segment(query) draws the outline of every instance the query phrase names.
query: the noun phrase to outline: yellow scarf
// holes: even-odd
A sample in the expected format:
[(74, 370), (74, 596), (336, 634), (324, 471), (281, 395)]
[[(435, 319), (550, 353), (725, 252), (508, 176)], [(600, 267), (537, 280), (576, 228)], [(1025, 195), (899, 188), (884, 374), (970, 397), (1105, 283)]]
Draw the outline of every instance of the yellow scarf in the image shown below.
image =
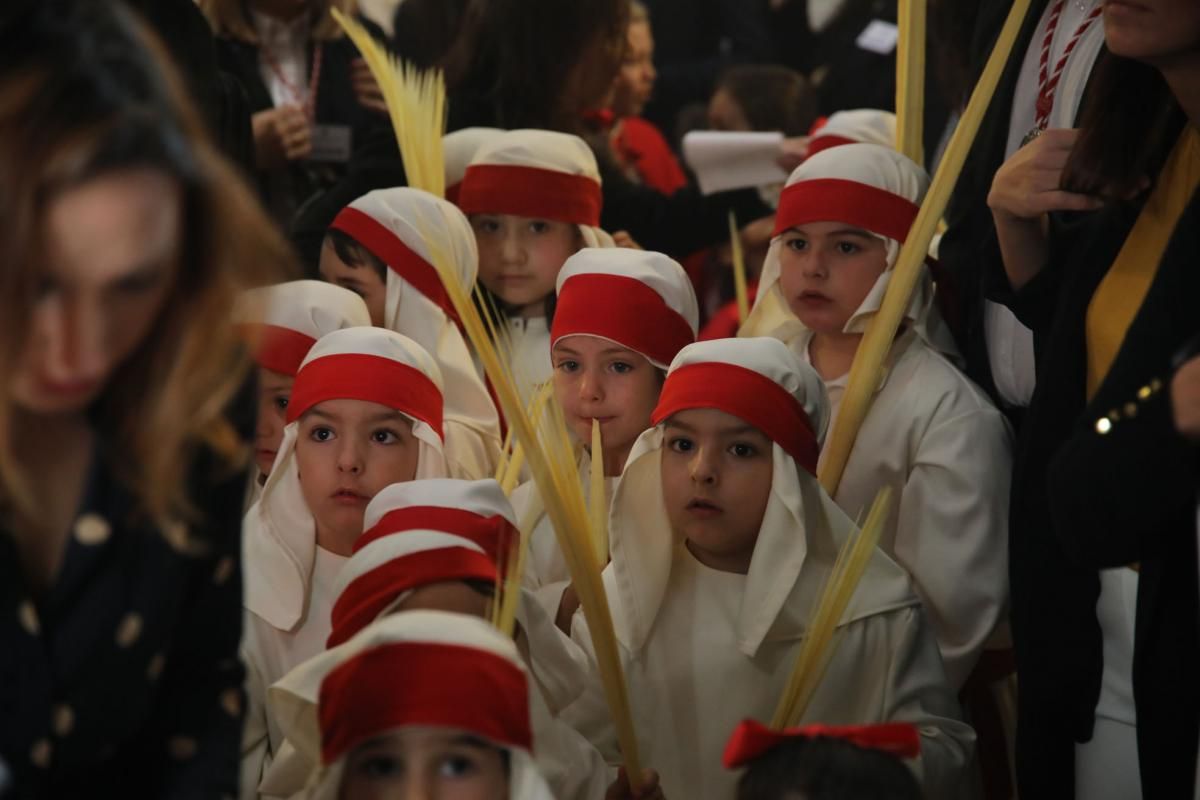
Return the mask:
[(1200, 131), (1188, 124), (1176, 143), (1149, 198), (1111, 267), (1097, 288), (1089, 304), (1086, 319), (1087, 367), (1087, 397), (1090, 401), (1107, 375), (1129, 328), (1143, 302), (1181, 215), (1191, 200), (1200, 182)]

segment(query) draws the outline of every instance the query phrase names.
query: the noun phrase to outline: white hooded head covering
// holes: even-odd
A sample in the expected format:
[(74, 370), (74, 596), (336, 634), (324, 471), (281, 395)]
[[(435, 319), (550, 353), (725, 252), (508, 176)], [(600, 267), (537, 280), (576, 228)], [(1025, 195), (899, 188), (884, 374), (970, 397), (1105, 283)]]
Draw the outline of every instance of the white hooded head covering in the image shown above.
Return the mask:
[(478, 253), (475, 237), (467, 218), (451, 203), (421, 190), (404, 187), (373, 191), (353, 202), (336, 217), (331, 227), (349, 235), (388, 265), (386, 282), (385, 327), (411, 337), (436, 359), (445, 387), (446, 456), (455, 477), (480, 478), (491, 473), (501, 446), (499, 415), (482, 379), (476, 370), (449, 297), (432, 262), (430, 242), (452, 259), (460, 287), (474, 287), (478, 268)]
[(487, 127), (470, 127), (457, 130), (447, 134), (442, 138), (446, 193), (446, 199), (457, 205), (462, 180), (471, 161), (482, 146), (504, 132), (503, 129)]
[[(780, 287), (780, 255), (784, 233), (792, 227), (813, 222), (840, 222), (860, 227), (884, 241), (887, 247), (886, 268), (854, 314), (845, 322), (845, 333), (863, 333), (870, 318), (879, 311), (901, 247), (917, 214), (929, 185), (928, 176), (919, 166), (891, 148), (873, 144), (849, 144), (822, 151), (799, 166), (788, 179), (776, 218), (775, 234), (765, 259), (754, 307), (738, 336), (771, 336), (793, 346), (806, 339), (807, 329), (791, 311)], [(934, 286), (928, 270), (923, 270), (905, 315), (908, 324), (927, 345), (954, 358), (958, 354), (948, 329), (934, 305)]]
[(896, 117), (894, 113), (875, 109), (855, 109), (835, 112), (811, 133), (806, 155), (810, 158), (823, 150), (838, 146), (857, 143), (874, 144), (894, 149), (896, 145)]
[(234, 313), (234, 320), (243, 336), (250, 343), (252, 356), (258, 365), (269, 370), (294, 377), (308, 352), (318, 339), (328, 333), (345, 328), (371, 325), (370, 315), (362, 298), (350, 290), (323, 281), (299, 280), (245, 291), (238, 299)]
[[(668, 587), (673, 563), (686, 555), (684, 544), (672, 531), (663, 498), (660, 469), (665, 423), (676, 412), (696, 408), (719, 409), (751, 424), (772, 440), (772, 485), (749, 569), (737, 625), (737, 648), (752, 658), (766, 639), (795, 637), (807, 621), (794, 617), (796, 592), (813, 597), (832, 565), (837, 549), (855, 526), (821, 488), (814, 474), (829, 415), (824, 385), (816, 373), (778, 340), (766, 338), (705, 340), (684, 348), (672, 362), (651, 427), (636, 442), (614, 496), (610, 527), (612, 561), (605, 575), (618, 640), (633, 653), (641, 649), (652, 629)], [(912, 603), (903, 570), (881, 557), (861, 586), (844, 621), (868, 614), (895, 602)], [(813, 604), (807, 599), (798, 606), (810, 612)], [(801, 582), (802, 569), (811, 577)]]
[(558, 221), (578, 225), (586, 247), (613, 247), (613, 238), (599, 227), (602, 204), (601, 178), (593, 152), (584, 140), (571, 134), (537, 129), (519, 129), (505, 132), (485, 142), (475, 155), (463, 178), (457, 203), (465, 214), (505, 214)]
[(269, 700), (291, 745), (312, 763), (321, 764), (313, 776), (306, 796), (315, 800), (338, 798), (347, 756), (361, 744), (377, 736), (407, 726), (440, 727), (476, 735), (509, 753), (509, 797), (513, 800), (550, 800), (552, 796), (532, 758), (533, 736), (530, 722), (527, 674), (514, 643), (483, 620), (459, 614), (436, 611), (408, 611), (373, 622), (348, 641), (305, 662), (269, 689)]
[(416, 479), (446, 476), (446, 465), (442, 450), (442, 386), (440, 373), (432, 357), (411, 339), (381, 328), (361, 327), (332, 332), (318, 340), (305, 359), (294, 383), (283, 440), (262, 495), (246, 514), (243, 525), (245, 563), (244, 600), (246, 607), (279, 630), (291, 631), (303, 617), (316, 553), (315, 522), (304, 500), (295, 455), (300, 417), (319, 402), (335, 399), (356, 399), (379, 403), (400, 411), (412, 422), (413, 435), (420, 443)]
[(698, 328), (698, 306), (690, 279), (678, 263), (661, 253), (623, 248), (586, 248), (568, 258), (557, 278), (557, 302), (551, 332), (551, 347), (560, 339), (584, 334), (608, 340), (640, 354), (656, 367), (665, 371), (678, 351), (695, 340)]

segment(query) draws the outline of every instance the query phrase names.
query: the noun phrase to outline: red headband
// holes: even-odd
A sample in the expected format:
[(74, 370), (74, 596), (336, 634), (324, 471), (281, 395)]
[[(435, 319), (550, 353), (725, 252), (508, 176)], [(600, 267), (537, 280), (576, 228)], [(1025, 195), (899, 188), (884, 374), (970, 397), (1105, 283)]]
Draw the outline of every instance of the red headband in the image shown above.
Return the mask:
[(285, 375), (296, 376), (304, 359), (316, 341), (313, 337), (290, 328), (262, 323), (248, 323), (237, 326), (239, 335), (250, 344), (252, 351), (252, 358), (262, 368)]
[(302, 368), (297, 375), (288, 407), (287, 423), (293, 422), (319, 402), (336, 399), (354, 399), (378, 403), (402, 412), (427, 424), (443, 439), (443, 397), (436, 384), (420, 370), (386, 357), (357, 353), (327, 355), (312, 360)]
[(598, 336), (620, 344), (664, 365), (669, 365), (679, 350), (695, 341), (695, 334), (683, 316), (669, 306), (655, 290), (641, 281), (627, 276), (595, 273), (573, 275), (564, 282), (559, 292), (551, 330), (551, 346), (563, 337), (578, 334)]
[(321, 684), (318, 712), (322, 741), (322, 762), (329, 766), (357, 745), (381, 733), (411, 724), (467, 730), (500, 745), (530, 751), (532, 739), (529, 717), (527, 680), (519, 667), (499, 655), (468, 646), (419, 642), (408, 642), (379, 646), (361, 653), (331, 671)]
[(459, 195), (461, 190), (462, 182), (461, 180), (453, 184), (447, 186), (445, 191), (447, 200), (457, 206), (459, 205)]
[(784, 189), (780, 198), (773, 235), (778, 235), (793, 227), (811, 222), (834, 221), (856, 226), (878, 235), (904, 242), (920, 207), (905, 198), (888, 191), (855, 181), (840, 179), (814, 179), (800, 181)]
[(795, 397), (774, 381), (751, 369), (727, 363), (707, 362), (686, 365), (675, 370), (667, 376), (658, 404), (652, 415), (652, 424), (657, 425), (679, 411), (696, 408), (714, 408), (735, 416), (758, 429), (787, 452), (803, 468), (811, 474), (816, 475), (819, 446), (809, 417)]
[(503, 516), (497, 515), (486, 517), (465, 509), (436, 506), (412, 506), (389, 511), (374, 525), (355, 541), (353, 552), (357, 553), (371, 543), (385, 536), (409, 530), (430, 530), (442, 532), (468, 539), (482, 548), (497, 566), (506, 564), (518, 533), (515, 527)]
[(347, 234), (385, 263), (400, 277), (412, 285), (423, 295), (439, 306), (448, 317), (458, 323), (458, 317), (435, 267), (429, 263), (407, 246), (395, 233), (365, 212), (352, 207), (345, 207), (336, 217), (330, 227)]
[(806, 150), (805, 157), (810, 158), (820, 152), (834, 147), (858, 143), (857, 140), (847, 137), (834, 134), (823, 134), (819, 133), (813, 135), (808, 144)]
[(398, 556), (361, 575), (346, 586), (336, 601), (331, 612), (332, 630), (327, 641), (327, 648), (332, 648), (347, 641), (377, 618), (403, 592), (428, 584), (451, 581), (479, 580), (494, 584), (498, 579), (495, 563), (487, 555), (459, 546), (445, 546)]
[(523, 166), (482, 164), (468, 167), (459, 190), (458, 205), (465, 214), (507, 214), (598, 227), (602, 205), (601, 185), (591, 178), (546, 169)]
[(882, 751), (901, 758), (916, 758), (920, 753), (920, 737), (915, 726), (908, 723), (890, 723), (871, 725), (838, 726), (816, 725), (778, 730), (773, 730), (753, 720), (746, 720), (737, 727), (726, 746), (723, 757), (724, 766), (731, 769), (741, 766), (760, 757), (776, 746), (792, 738), (808, 738), (825, 737), (842, 739), (862, 748)]

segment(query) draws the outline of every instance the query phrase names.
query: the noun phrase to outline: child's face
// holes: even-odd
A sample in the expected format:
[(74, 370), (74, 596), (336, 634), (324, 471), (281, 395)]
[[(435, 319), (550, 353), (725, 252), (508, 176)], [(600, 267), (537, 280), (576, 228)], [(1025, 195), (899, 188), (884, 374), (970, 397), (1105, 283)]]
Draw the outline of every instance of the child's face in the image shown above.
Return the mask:
[(463, 614), (480, 618), (488, 618), (490, 598), (481, 593), (464, 581), (460, 580), (451, 580), (427, 584), (413, 589), (404, 600), (395, 608), (396, 612), (415, 610), (435, 610)]
[(282, 440), (286, 421), (286, 411), (295, 379), (291, 376), (259, 367), (258, 372), (258, 406), (255, 445), (255, 463), (264, 478), (269, 475)]
[(340, 800), (507, 800), (509, 794), (507, 768), (500, 749), (466, 731), (425, 726), (407, 726), (374, 738), (358, 746), (348, 754), (339, 794)]
[(748, 131), (752, 129), (741, 106), (727, 90), (719, 89), (711, 96), (708, 108), (708, 121), (710, 129), (718, 131)]
[(501, 214), (478, 214), (471, 217), (479, 252), (479, 281), (504, 303), (518, 309), (521, 316), (541, 316), (545, 314), (544, 301), (554, 293), (557, 276), (565, 261), (582, 247), (582, 238), (577, 226), (573, 224)]
[(622, 464), (639, 435), (650, 426), (650, 419), (662, 387), (661, 373), (643, 356), (610, 341), (587, 335), (575, 335), (558, 340), (552, 350), (554, 390), (567, 422), (581, 442), (591, 443), (593, 418), (599, 420), (606, 462)]
[(319, 264), (319, 271), (323, 280), (351, 291), (363, 298), (369, 313), (372, 325), (379, 327), (385, 326), (386, 306), (386, 284), (375, 269), (369, 265), (356, 266), (344, 262), (338, 255), (328, 237), (322, 245)]
[(300, 420), (296, 449), (297, 468), (305, 501), (316, 522), (319, 539), (336, 543), (348, 552), (361, 533), (366, 505), (379, 491), (393, 483), (410, 481), (415, 478), (419, 455), (419, 440), (413, 435), (411, 422), (398, 411), (377, 403), (351, 399), (326, 400), (306, 412)]
[(674, 414), (665, 425), (661, 469), (662, 488), (669, 521), (675, 535), (686, 540), (689, 550), (702, 563), (715, 569), (745, 574), (748, 570), (765, 511), (773, 478), (772, 443), (762, 432), (733, 415), (714, 409), (689, 409)]
[(780, 288), (791, 310), (807, 328), (819, 334), (841, 333), (846, 323), (857, 310), (887, 266), (887, 249), (884, 241), (862, 229), (836, 222), (817, 222), (795, 227), (783, 233), (780, 251)]

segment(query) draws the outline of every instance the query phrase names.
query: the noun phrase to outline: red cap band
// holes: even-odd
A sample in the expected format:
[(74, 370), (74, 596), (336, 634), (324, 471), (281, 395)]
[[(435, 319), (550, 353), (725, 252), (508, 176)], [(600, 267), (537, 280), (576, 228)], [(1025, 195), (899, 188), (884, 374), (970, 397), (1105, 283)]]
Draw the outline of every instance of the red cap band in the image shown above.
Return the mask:
[(458, 317), (435, 267), (429, 263), (407, 246), (396, 234), (371, 216), (353, 207), (345, 207), (337, 216), (330, 227), (350, 236), (381, 260), (400, 277), (412, 285), (423, 295), (439, 306), (448, 317), (458, 323)]
[(773, 730), (753, 720), (746, 720), (737, 727), (726, 746), (723, 757), (725, 768), (736, 768), (756, 759), (783, 742), (793, 738), (810, 738), (825, 737), (842, 739), (862, 748), (882, 751), (901, 758), (916, 758), (920, 753), (920, 736), (915, 726), (908, 723), (888, 723), (872, 725), (832, 726), (819, 725)]
[(679, 411), (697, 408), (717, 409), (735, 416), (758, 429), (787, 452), (805, 470), (815, 476), (819, 449), (810, 419), (796, 398), (772, 380), (751, 369), (727, 363), (707, 362), (686, 365), (670, 373), (665, 381), (659, 402), (652, 415), (652, 424), (657, 425)]
[(403, 592), (434, 583), (453, 581), (477, 580), (495, 584), (498, 579), (496, 565), (487, 555), (462, 547), (441, 547), (396, 557), (365, 573), (347, 585), (334, 604), (331, 614), (332, 630), (327, 641), (327, 648), (332, 648), (347, 641), (372, 622)]
[(814, 179), (801, 181), (785, 188), (781, 195), (773, 235), (778, 235), (795, 226), (813, 222), (834, 221), (856, 226), (878, 235), (904, 242), (919, 211), (919, 206), (902, 197), (885, 190), (854, 181), (839, 179)]
[(322, 762), (329, 765), (359, 744), (383, 732), (410, 725), (445, 727), (468, 731), (500, 745), (529, 751), (532, 744), (526, 677), (519, 667), (500, 656), (472, 647), (421, 642), (408, 642), (381, 646), (365, 651), (333, 670), (321, 684), (318, 713), (322, 739)]
[(457, 206), (459, 205), (459, 197), (462, 185), (462, 181), (460, 181), (451, 185), (447, 186), (445, 192), (447, 200)]
[(507, 214), (598, 227), (602, 205), (601, 185), (593, 179), (546, 169), (522, 166), (485, 164), (468, 166), (459, 192), (458, 205), (466, 214)]
[(695, 341), (695, 334), (683, 316), (669, 306), (655, 290), (641, 281), (627, 276), (595, 273), (573, 275), (565, 281), (558, 295), (551, 331), (551, 346), (563, 337), (578, 334), (598, 336), (615, 342), (664, 365), (669, 365), (679, 350)]
[(806, 158), (810, 158), (820, 152), (834, 147), (858, 143), (856, 140), (848, 137), (832, 134), (824, 135), (817, 133), (810, 140), (807, 146), (805, 154)]
[(293, 376), (297, 374), (304, 359), (316, 341), (313, 337), (287, 327), (258, 323), (248, 323), (237, 326), (239, 335), (250, 345), (253, 359), (260, 367), (281, 374)]
[(354, 399), (378, 403), (402, 412), (428, 425), (443, 439), (443, 398), (436, 384), (421, 371), (392, 359), (369, 354), (351, 353), (322, 356), (308, 363), (298, 372), (288, 407), (287, 422), (292, 423), (319, 402), (336, 399)]
[(504, 517), (497, 515), (486, 517), (464, 509), (435, 506), (413, 506), (391, 510), (354, 542), (353, 552), (357, 553), (371, 543), (389, 535), (409, 530), (430, 530), (442, 532), (468, 539), (483, 549), (496, 565), (504, 565), (509, 558), (510, 550), (518, 535), (516, 528)]

